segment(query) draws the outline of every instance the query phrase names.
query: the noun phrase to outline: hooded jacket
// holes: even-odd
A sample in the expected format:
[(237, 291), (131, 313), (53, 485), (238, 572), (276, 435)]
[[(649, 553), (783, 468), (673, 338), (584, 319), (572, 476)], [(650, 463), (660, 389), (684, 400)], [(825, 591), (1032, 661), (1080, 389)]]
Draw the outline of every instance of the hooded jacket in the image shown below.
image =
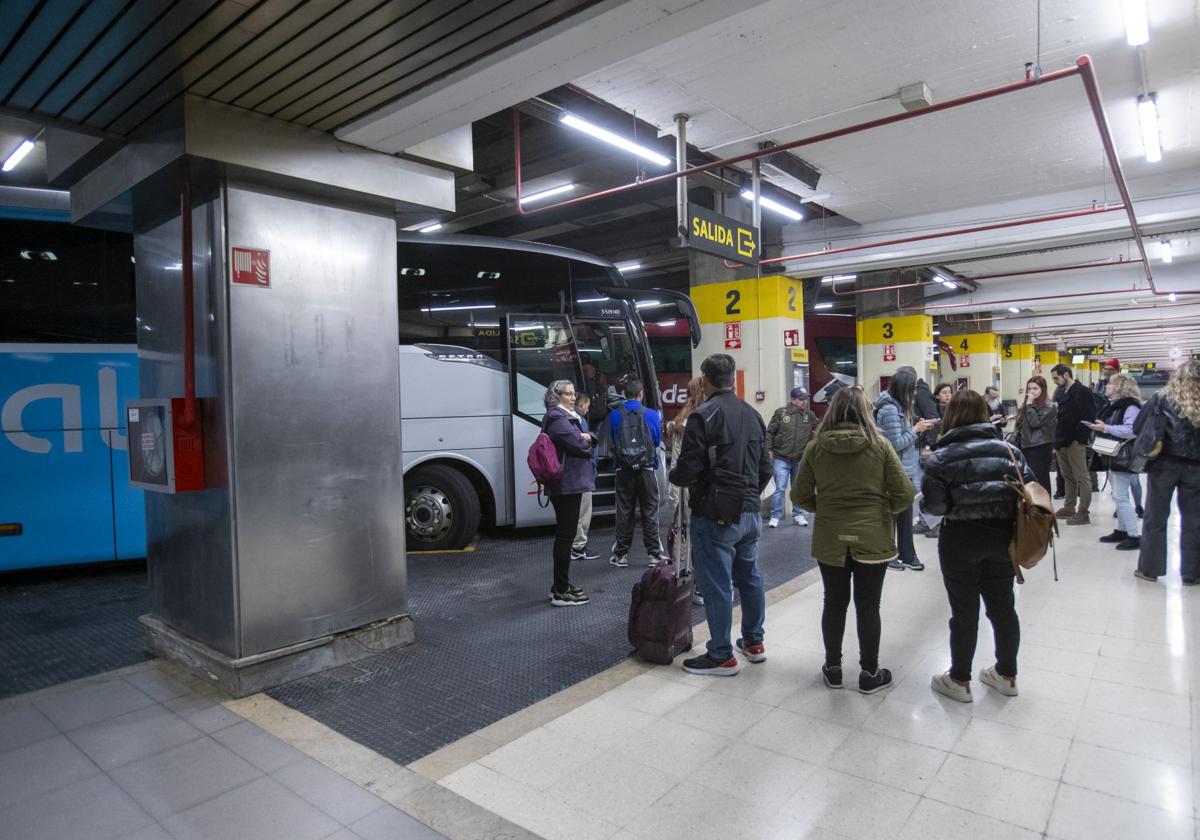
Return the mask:
[(918, 453), (917, 449), (918, 435), (906, 421), (900, 404), (889, 393), (885, 392), (875, 401), (875, 421), (884, 437), (890, 442), (900, 459), (906, 475), (912, 480), (916, 478), (918, 463)]
[(582, 435), (581, 423), (577, 415), (559, 405), (548, 410), (543, 421), (543, 429), (554, 444), (562, 462), (562, 471), (558, 481), (546, 487), (548, 494), (553, 497), (591, 492), (595, 489), (595, 477), (592, 459), (592, 446)]
[[(924, 512), (942, 516), (949, 520), (998, 520), (1014, 519), (1016, 511), (1016, 493), (1005, 481), (1010, 478), (1015, 480), (1019, 468), (1022, 484), (1036, 481), (1019, 450), (1005, 442), (994, 424), (985, 422), (957, 427), (943, 434), (935, 444), (931, 456), (925, 460), (921, 507)], [(1012, 453), (1018, 466), (1014, 467)]]
[(865, 563), (881, 563), (896, 557), (895, 515), (911, 506), (915, 491), (891, 445), (885, 439), (872, 443), (855, 424), (842, 424), (828, 429), (822, 429), (806, 449), (790, 495), (793, 505), (816, 513), (812, 541), (812, 554), (819, 562), (833, 566), (844, 566), (847, 550), (855, 560)]

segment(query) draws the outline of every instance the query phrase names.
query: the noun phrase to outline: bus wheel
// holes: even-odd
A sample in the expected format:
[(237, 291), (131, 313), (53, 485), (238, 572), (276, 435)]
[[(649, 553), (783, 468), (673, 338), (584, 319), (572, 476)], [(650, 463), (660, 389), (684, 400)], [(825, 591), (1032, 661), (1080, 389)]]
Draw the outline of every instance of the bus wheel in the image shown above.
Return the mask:
[(406, 491), (405, 519), (407, 534), (407, 546), (409, 550), (431, 550), (460, 549), (466, 547), (477, 532), (480, 519), (480, 501), (473, 485), (460, 471), (447, 466), (434, 464), (417, 468), (405, 481)]

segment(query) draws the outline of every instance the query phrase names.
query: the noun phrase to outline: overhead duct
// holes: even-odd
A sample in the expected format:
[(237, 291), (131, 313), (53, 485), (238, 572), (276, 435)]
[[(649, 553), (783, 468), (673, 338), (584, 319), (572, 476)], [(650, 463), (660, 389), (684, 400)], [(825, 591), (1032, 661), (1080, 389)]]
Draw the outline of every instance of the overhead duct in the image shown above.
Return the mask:
[[(796, 179), (811, 189), (816, 189), (821, 173), (808, 163), (791, 153), (784, 151), (773, 154), (769, 154), (759, 159), (763, 172), (769, 176), (788, 177)], [(759, 150), (766, 151), (778, 145), (772, 141), (764, 141), (758, 145)]]

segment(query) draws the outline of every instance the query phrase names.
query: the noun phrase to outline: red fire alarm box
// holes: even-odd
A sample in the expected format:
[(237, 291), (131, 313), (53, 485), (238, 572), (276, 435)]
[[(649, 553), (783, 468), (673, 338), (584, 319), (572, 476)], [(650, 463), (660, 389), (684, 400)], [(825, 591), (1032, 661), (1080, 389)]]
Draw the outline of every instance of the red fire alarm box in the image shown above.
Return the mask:
[(141, 489), (167, 493), (188, 492), (205, 489), (202, 428), (198, 401), (193, 423), (185, 428), (178, 420), (183, 416), (185, 400), (180, 398), (131, 400), (126, 405), (130, 463), (130, 484)]

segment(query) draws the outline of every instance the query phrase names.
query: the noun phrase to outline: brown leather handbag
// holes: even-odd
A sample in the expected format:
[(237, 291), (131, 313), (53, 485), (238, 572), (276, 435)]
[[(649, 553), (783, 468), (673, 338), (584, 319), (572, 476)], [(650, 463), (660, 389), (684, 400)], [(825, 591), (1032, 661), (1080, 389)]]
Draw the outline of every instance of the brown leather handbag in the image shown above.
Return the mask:
[[(1038, 482), (1024, 482), (1019, 463), (1010, 444), (1008, 453), (1013, 464), (1015, 477), (1006, 477), (1006, 482), (1018, 496), (1014, 532), (1008, 549), (1018, 583), (1024, 583), (1022, 569), (1030, 569), (1036, 566), (1052, 546), (1054, 538), (1058, 533), (1057, 522), (1049, 492)], [(1055, 551), (1054, 555), (1054, 579), (1058, 581)]]

